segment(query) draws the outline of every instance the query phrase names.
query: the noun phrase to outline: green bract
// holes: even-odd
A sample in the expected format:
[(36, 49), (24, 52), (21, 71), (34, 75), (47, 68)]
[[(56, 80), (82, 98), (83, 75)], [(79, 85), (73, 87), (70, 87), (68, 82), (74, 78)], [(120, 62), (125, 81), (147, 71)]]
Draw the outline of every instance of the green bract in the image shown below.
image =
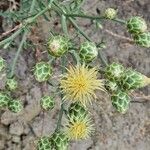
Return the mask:
[(122, 83), (124, 89), (127, 90), (137, 89), (138, 88), (142, 86), (143, 84), (143, 78), (144, 76), (140, 73), (131, 69), (127, 69), (129, 70), (126, 70), (123, 78), (122, 81), (123, 85)]
[(104, 17), (108, 19), (112, 19), (116, 18), (117, 12), (118, 11), (112, 8), (107, 8), (104, 13)]
[(0, 71), (2, 71), (5, 67), (5, 61), (0, 55)]
[(52, 136), (51, 139), (53, 147), (55, 150), (68, 150), (68, 139), (65, 133), (61, 131), (57, 131), (59, 132), (55, 132)]
[(137, 34), (133, 36), (133, 38), (136, 44), (137, 44), (143, 47), (150, 48), (150, 32), (144, 32), (146, 33)]
[(14, 90), (18, 87), (18, 83), (16, 79), (14, 78), (10, 79), (7, 79), (6, 84), (7, 88), (10, 90)]
[(54, 108), (55, 103), (53, 98), (49, 96), (44, 96), (43, 98), (42, 96), (41, 103), (41, 107), (45, 110), (50, 110)]
[(129, 107), (130, 99), (130, 98), (127, 93), (126, 93), (122, 91), (118, 91), (114, 93), (113, 94), (111, 97), (112, 104), (117, 111), (123, 113), (125, 113)]
[(52, 69), (50, 65), (51, 64), (49, 64), (46, 62), (40, 62), (36, 64), (34, 70), (34, 75), (37, 81), (41, 82), (46, 81), (51, 77), (52, 73)]
[(63, 36), (57, 35), (59, 36), (54, 36), (51, 38), (49, 40), (47, 44), (48, 46), (48, 50), (49, 54), (55, 57), (59, 57), (61, 56), (69, 50), (69, 46), (70, 44), (69, 39)]
[(105, 87), (107, 91), (111, 93), (117, 91), (119, 88), (116, 82), (108, 80), (106, 80), (105, 83)]
[(84, 106), (80, 103), (78, 102), (74, 102), (76, 103), (71, 103), (70, 107), (68, 109), (68, 115), (70, 118), (74, 118), (74, 119), (78, 117), (81, 118), (79, 117), (83, 117), (83, 118), (87, 115), (87, 111)]
[(10, 98), (7, 94), (0, 92), (0, 108), (2, 108), (7, 107), (10, 100)]
[(136, 17), (131, 17), (127, 22), (127, 27), (128, 31), (132, 34), (137, 34), (145, 32), (147, 29), (147, 25), (144, 19), (140, 17), (134, 16)]
[(82, 43), (80, 47), (79, 55), (82, 61), (86, 62), (90, 62), (91, 61), (95, 58), (97, 57), (98, 53), (97, 47), (96, 47), (95, 43), (87, 41), (83, 43)]
[(9, 100), (8, 106), (9, 110), (15, 113), (16, 113), (20, 112), (23, 108), (23, 107), (22, 103), (18, 100), (11, 100), (10, 102)]
[(38, 140), (37, 146), (37, 150), (52, 150), (50, 139), (51, 138), (45, 136), (41, 138)]
[(123, 75), (125, 69), (121, 64), (115, 63), (111, 63), (113, 64), (108, 65), (105, 70), (105, 74), (106, 78), (113, 81), (117, 81), (121, 79)]

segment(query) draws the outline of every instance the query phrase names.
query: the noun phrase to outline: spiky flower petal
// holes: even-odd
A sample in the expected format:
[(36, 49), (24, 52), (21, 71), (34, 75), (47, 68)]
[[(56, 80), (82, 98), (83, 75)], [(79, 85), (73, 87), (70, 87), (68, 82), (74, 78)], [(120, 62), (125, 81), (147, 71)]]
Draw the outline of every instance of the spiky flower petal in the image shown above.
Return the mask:
[(0, 92), (0, 108), (2, 108), (7, 107), (10, 100), (10, 98), (7, 94)]
[(85, 62), (89, 62), (93, 60), (93, 59), (97, 57), (98, 53), (97, 47), (96, 47), (95, 43), (87, 41), (83, 43), (82, 43), (80, 47), (79, 55), (82, 61)]
[(18, 87), (18, 83), (16, 79), (14, 78), (10, 78), (12, 79), (7, 79), (6, 83), (6, 87), (10, 90), (11, 90), (11, 91), (16, 89)]
[(146, 85), (150, 84), (150, 78), (149, 78), (142, 74), (136, 71), (131, 69), (127, 69), (125, 72), (124, 76), (122, 80), (122, 85), (125, 90), (131, 90), (146, 86)]
[(57, 35), (59, 36), (53, 36), (53, 37), (49, 39), (48, 44), (48, 50), (49, 54), (55, 57), (59, 57), (61, 56), (68, 51), (70, 43), (68, 38), (67, 38), (63, 36)]
[(44, 61), (36, 63), (34, 70), (34, 75), (37, 81), (40, 82), (46, 81), (51, 77), (52, 73), (52, 69), (50, 65), (46, 62), (42, 62)]
[(147, 29), (147, 25), (144, 19), (140, 17), (136, 16), (135, 17), (131, 17), (127, 22), (127, 26), (128, 30), (131, 34), (137, 34), (145, 32)]
[(22, 103), (18, 100), (11, 100), (10, 102), (9, 100), (8, 106), (9, 110), (10, 110), (15, 113), (21, 112), (20, 111), (24, 108), (23, 107)]
[(66, 126), (66, 130), (67, 136), (70, 138), (68, 139), (75, 140), (86, 139), (90, 137), (94, 130), (93, 124), (91, 118), (87, 115), (84, 117), (82, 117), (78, 116), (80, 117), (71, 118), (69, 119), (67, 124)]
[(64, 132), (62, 131), (58, 131), (54, 133), (51, 137), (52, 145), (55, 150), (68, 150), (68, 138)]
[(114, 93), (113, 94), (111, 97), (112, 104), (117, 111), (123, 113), (125, 113), (129, 107), (130, 99), (130, 98), (127, 93), (124, 92), (119, 90), (120, 91), (118, 91)]
[(113, 63), (107, 66), (105, 70), (105, 74), (106, 78), (112, 81), (117, 81), (121, 79), (123, 75), (125, 68), (120, 64), (113, 62)]
[(0, 73), (5, 67), (5, 61), (0, 55)]
[(50, 141), (50, 137), (45, 136), (41, 138), (38, 140), (37, 146), (37, 150), (52, 150), (51, 142)]
[(117, 12), (118, 11), (113, 8), (107, 8), (104, 13), (104, 17), (108, 19), (112, 19), (116, 18)]
[(60, 84), (61, 84), (62, 91), (64, 94), (64, 98), (65, 100), (69, 100), (74, 102), (78, 101), (85, 105), (89, 102), (96, 98), (95, 91), (96, 90), (104, 90), (104, 88), (103, 81), (98, 79), (97, 80), (97, 76), (98, 70), (97, 72), (96, 68), (89, 69), (87, 66), (83, 65), (78, 65), (74, 67), (72, 66), (71, 65), (69, 69), (67, 69), (67, 73), (65, 74), (61, 80)]
[(134, 35), (133, 38), (136, 44), (146, 48), (150, 48), (150, 32), (144, 32), (146, 33), (136, 34)]
[(53, 98), (49, 96), (45, 96), (41, 98), (41, 107), (45, 110), (50, 110), (54, 108), (55, 102)]

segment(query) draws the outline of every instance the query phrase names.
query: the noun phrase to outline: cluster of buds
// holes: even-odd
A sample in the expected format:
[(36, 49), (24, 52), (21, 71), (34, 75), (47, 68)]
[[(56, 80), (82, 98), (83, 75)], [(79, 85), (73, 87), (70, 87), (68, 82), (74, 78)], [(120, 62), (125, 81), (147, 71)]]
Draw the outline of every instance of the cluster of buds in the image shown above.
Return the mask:
[(131, 35), (132, 35), (135, 42), (137, 44), (144, 47), (149, 48), (150, 46), (150, 32), (147, 31), (147, 25), (144, 19), (140, 17), (136, 16), (134, 17), (130, 17), (132, 18), (128, 19), (126, 23), (127, 27), (128, 30)]
[(107, 8), (104, 12), (104, 17), (107, 19), (111, 19), (109, 20), (116, 18), (117, 14), (117, 10), (116, 10), (113, 8)]
[(22, 103), (18, 100), (12, 100), (12, 99), (8, 94), (4, 93), (1, 92), (0, 95), (0, 108), (7, 108), (11, 111), (15, 113), (16, 113), (20, 112), (23, 108), (23, 107)]
[(106, 80), (105, 84), (106, 90), (110, 93), (112, 102), (112, 104), (116, 109), (118, 111), (122, 113), (125, 113), (129, 107), (130, 101), (130, 99), (129, 94), (131, 90), (134, 90), (138, 88), (143, 87), (149, 84), (150, 84), (150, 78), (149, 78), (142, 74), (130, 68), (131, 69), (128, 69), (124, 68), (121, 64), (115, 63), (111, 63), (113, 64), (108, 65), (105, 70), (105, 74)]

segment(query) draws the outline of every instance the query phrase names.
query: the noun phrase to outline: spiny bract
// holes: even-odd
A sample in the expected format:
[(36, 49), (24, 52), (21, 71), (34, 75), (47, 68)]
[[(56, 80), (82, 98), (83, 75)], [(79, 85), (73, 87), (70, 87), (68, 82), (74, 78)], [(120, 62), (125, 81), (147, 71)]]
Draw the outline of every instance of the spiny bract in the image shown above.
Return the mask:
[(0, 108), (2, 108), (7, 107), (10, 100), (10, 98), (7, 94), (0, 92)]
[(93, 59), (97, 57), (98, 53), (97, 47), (96, 47), (95, 43), (87, 41), (83, 43), (82, 43), (80, 47), (79, 55), (82, 61), (85, 62), (89, 62), (93, 60)]
[(66, 125), (66, 133), (69, 139), (73, 140), (77, 140), (86, 139), (90, 137), (94, 130), (93, 124), (91, 119), (88, 114), (84, 117), (81, 117), (80, 115), (74, 118), (73, 117), (68, 119), (68, 121)]
[(62, 131), (58, 131), (54, 133), (51, 137), (52, 145), (55, 150), (68, 150), (68, 138), (64, 132)]
[(41, 107), (45, 110), (50, 110), (54, 108), (55, 103), (53, 98), (49, 96), (45, 96), (41, 98)]
[(48, 50), (49, 54), (55, 57), (59, 57), (61, 56), (69, 50), (70, 43), (68, 38), (63, 36), (57, 35), (59, 36), (54, 36), (51, 38), (49, 40), (47, 46), (48, 44)]
[(130, 98), (127, 93), (119, 90), (120, 91), (118, 91), (114, 93), (113, 94), (111, 97), (112, 104), (117, 111), (123, 113), (125, 113), (129, 107), (130, 99)]
[(37, 146), (37, 150), (52, 150), (51, 142), (50, 141), (50, 137), (47, 137), (45, 136), (41, 138), (38, 140)]
[(150, 32), (144, 32), (146, 33), (136, 34), (134, 35), (133, 38), (136, 44), (140, 45), (141, 46), (146, 48), (150, 48)]
[(2, 71), (5, 67), (5, 61), (0, 55), (0, 71)]
[(18, 83), (16, 79), (14, 78), (10, 79), (7, 79), (6, 83), (6, 87), (10, 90), (14, 90), (18, 87)]
[(118, 84), (114, 81), (106, 80), (105, 83), (105, 87), (108, 92), (112, 93), (118, 90), (119, 89)]
[(136, 16), (135, 17), (131, 17), (127, 22), (127, 27), (128, 31), (132, 34), (137, 34), (145, 32), (147, 29), (147, 25), (144, 19), (140, 17)]
[(87, 111), (83, 105), (79, 102), (74, 102), (76, 103), (71, 103), (70, 107), (68, 109), (68, 114), (69, 118), (74, 118), (74, 119), (78, 117), (79, 117), (79, 116), (84, 118), (87, 114)]
[(8, 106), (9, 110), (15, 113), (16, 113), (20, 112), (23, 108), (23, 107), (22, 103), (18, 100), (11, 100), (10, 102), (9, 100)]
[(41, 61), (43, 62), (38, 62), (35, 66), (34, 71), (34, 75), (37, 81), (40, 82), (46, 81), (51, 77), (52, 73), (52, 69), (50, 65), (51, 64), (49, 64), (46, 62), (45, 62)]
[(118, 11), (113, 8), (107, 8), (104, 13), (104, 17), (108, 19), (112, 19), (116, 18), (117, 12)]
[(124, 76), (122, 80), (122, 85), (125, 90), (131, 90), (139, 88), (147, 85), (150, 84), (150, 79), (144, 75), (136, 71), (131, 69), (127, 69), (125, 72)]
[(106, 78), (112, 81), (117, 81), (121, 79), (123, 75), (125, 68), (120, 64), (113, 62), (113, 63), (107, 66), (105, 70), (105, 74)]

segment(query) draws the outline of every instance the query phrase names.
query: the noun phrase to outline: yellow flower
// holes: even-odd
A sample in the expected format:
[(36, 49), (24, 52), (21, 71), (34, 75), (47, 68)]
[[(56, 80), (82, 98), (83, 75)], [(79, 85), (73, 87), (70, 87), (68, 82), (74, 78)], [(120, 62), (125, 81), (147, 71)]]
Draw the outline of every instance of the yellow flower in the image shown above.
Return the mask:
[(71, 117), (68, 122), (69, 122), (66, 126), (66, 133), (69, 139), (74, 140), (85, 139), (89, 138), (94, 131), (94, 128), (90, 117), (87, 114), (87, 116), (83, 118), (84, 117), (79, 117), (75, 119)]
[(74, 102), (78, 101), (82, 103), (84, 106), (89, 102), (91, 102), (91, 100), (96, 99), (95, 90), (100, 90), (104, 91), (104, 87), (103, 82), (102, 80), (97, 79), (97, 75), (98, 71), (97, 72), (96, 68), (89, 69), (87, 66), (83, 65), (78, 65), (74, 67), (72, 65), (68, 70), (67, 68), (67, 73), (65, 74), (61, 80), (60, 84), (61, 84), (62, 91), (64, 95), (64, 99), (66, 100), (70, 100)]

